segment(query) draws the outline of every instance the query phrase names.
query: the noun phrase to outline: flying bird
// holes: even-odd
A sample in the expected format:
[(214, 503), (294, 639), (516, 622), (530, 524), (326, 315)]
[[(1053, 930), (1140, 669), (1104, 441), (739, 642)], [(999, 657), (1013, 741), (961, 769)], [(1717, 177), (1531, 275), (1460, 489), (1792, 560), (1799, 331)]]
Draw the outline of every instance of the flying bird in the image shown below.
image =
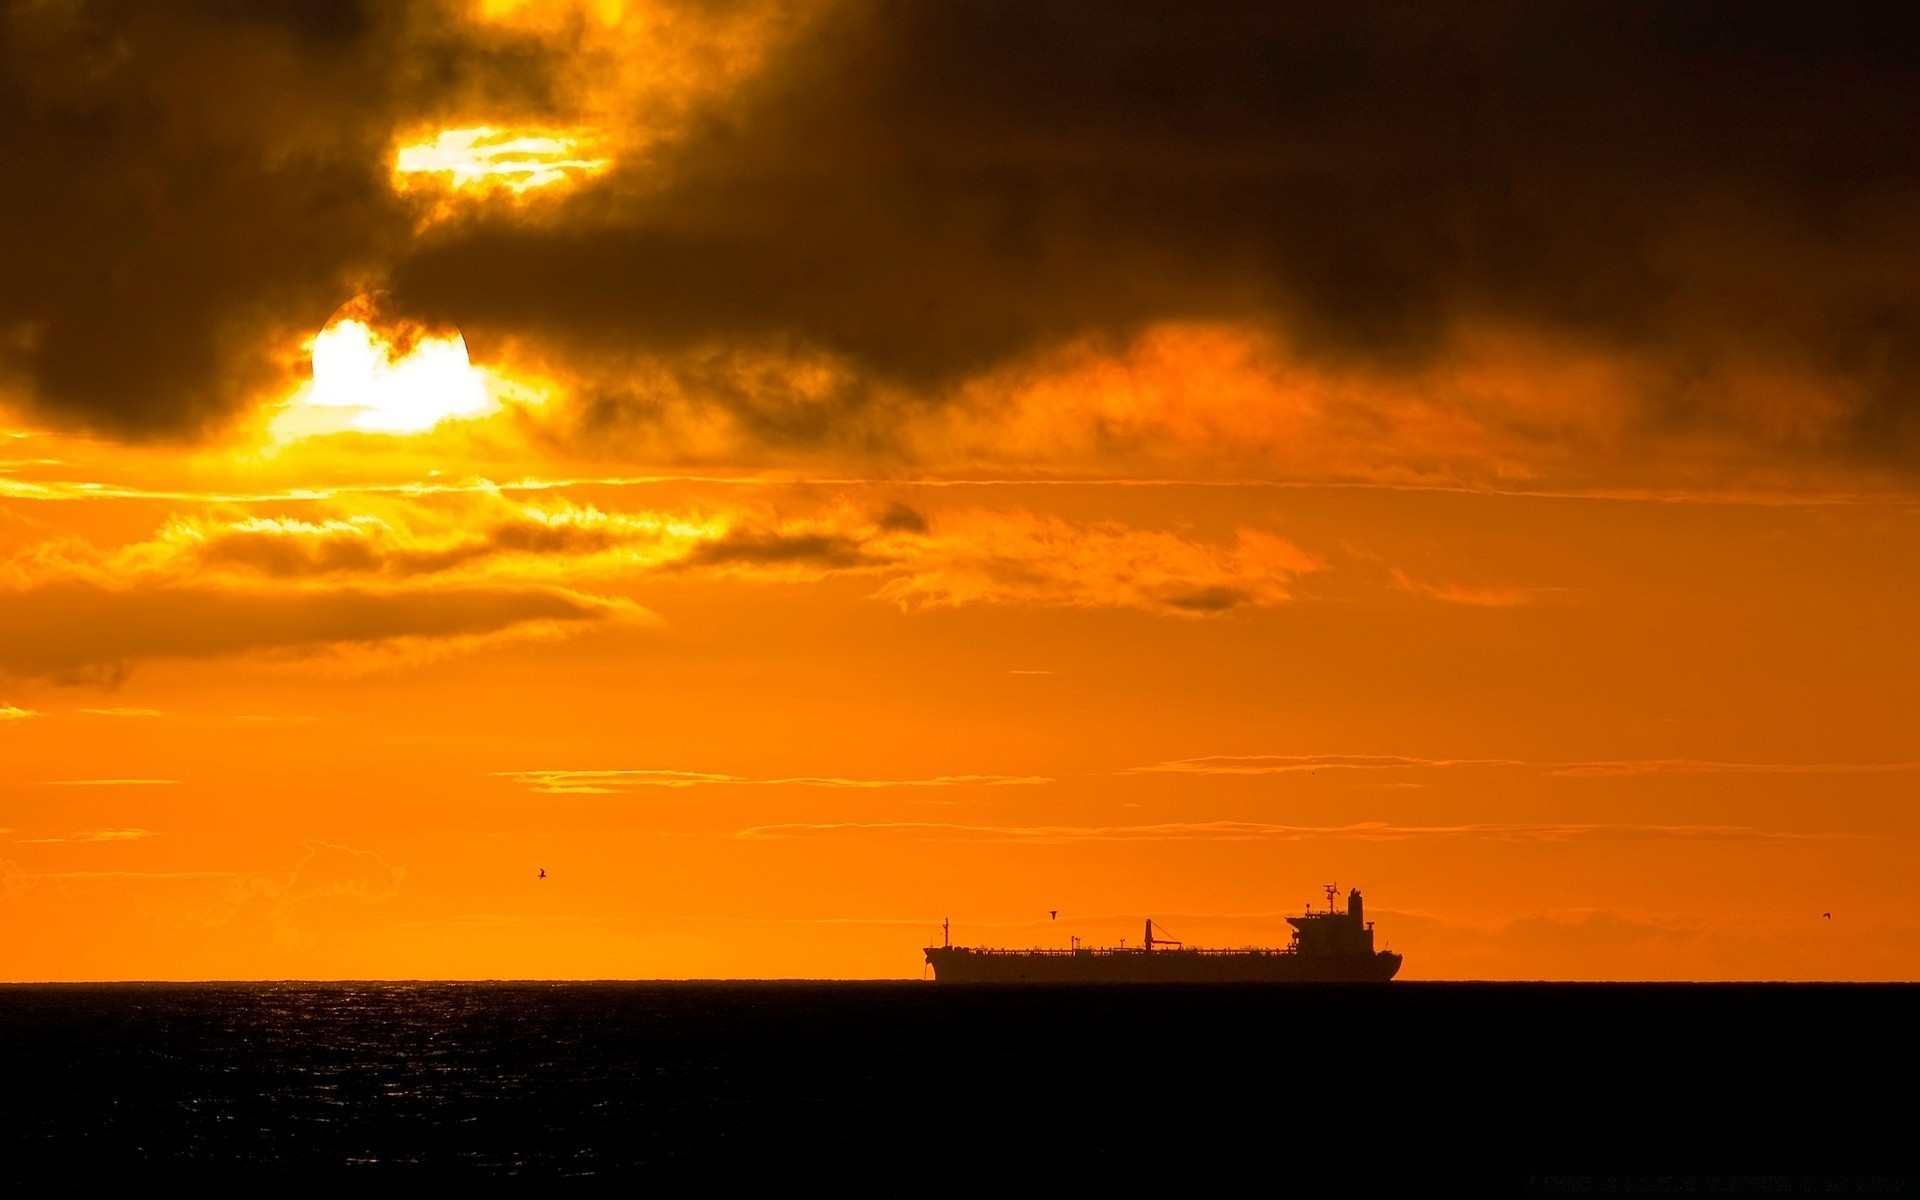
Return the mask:
[(547, 873), (543, 867), (539, 869), (538, 878), (543, 879), (547, 878)]
[(1050, 910), (1050, 919), (1057, 919), (1057, 910)]
[(1823, 919), (1831, 920), (1832, 916), (1831, 912), (1822, 913)]

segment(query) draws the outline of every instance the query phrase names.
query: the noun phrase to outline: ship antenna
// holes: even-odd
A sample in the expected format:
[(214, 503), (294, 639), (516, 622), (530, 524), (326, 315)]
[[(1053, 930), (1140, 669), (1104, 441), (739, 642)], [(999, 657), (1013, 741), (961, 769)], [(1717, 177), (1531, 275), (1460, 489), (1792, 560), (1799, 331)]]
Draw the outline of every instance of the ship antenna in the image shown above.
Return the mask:
[(1325, 891), (1327, 896), (1328, 908), (1328, 912), (1331, 913), (1335, 912), (1334, 906), (1338, 891), (1337, 883), (1331, 883), (1325, 886)]
[(943, 947), (951, 948), (950, 931), (950, 918), (943, 918)]

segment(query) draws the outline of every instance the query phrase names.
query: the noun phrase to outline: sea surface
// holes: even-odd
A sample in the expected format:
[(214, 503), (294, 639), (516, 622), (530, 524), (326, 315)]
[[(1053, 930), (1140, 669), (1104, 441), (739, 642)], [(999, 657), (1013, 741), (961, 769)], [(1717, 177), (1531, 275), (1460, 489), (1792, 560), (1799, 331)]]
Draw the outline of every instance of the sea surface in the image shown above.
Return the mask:
[(1533, 984), (959, 986), (928, 983), (496, 983), (44, 984), (0, 987), (0, 1183), (249, 1178), (295, 1182), (457, 1177), (666, 1183), (703, 1189), (738, 1182), (833, 1186), (852, 1194), (918, 1195), (987, 1189), (1018, 1194), (1096, 1184), (1116, 1193), (1361, 1195), (1472, 1182), (1488, 1193), (1783, 1191), (1912, 1194), (1920, 1157), (1919, 987), (1904, 985), (1567, 985)]

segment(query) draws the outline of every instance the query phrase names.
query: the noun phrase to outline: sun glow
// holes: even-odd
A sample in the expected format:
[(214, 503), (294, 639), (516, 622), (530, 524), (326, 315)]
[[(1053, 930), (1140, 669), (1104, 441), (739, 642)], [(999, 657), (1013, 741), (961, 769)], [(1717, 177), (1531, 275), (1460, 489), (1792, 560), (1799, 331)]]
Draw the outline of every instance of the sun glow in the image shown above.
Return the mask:
[(420, 181), (447, 188), (478, 192), (504, 190), (519, 195), (561, 184), (575, 183), (606, 170), (612, 160), (595, 156), (583, 149), (592, 139), (581, 131), (537, 130), (505, 130), (489, 126), (443, 130), (430, 140), (399, 147), (394, 163), (395, 187), (403, 191)]
[(364, 316), (342, 316), (329, 323), (311, 342), (312, 378), (288, 400), (269, 428), (277, 441), (348, 431), (401, 434), (423, 432), (446, 420), (484, 416), (500, 408), (485, 371), (471, 365), (463, 337), (456, 329), (429, 330), (414, 324), (372, 322)]

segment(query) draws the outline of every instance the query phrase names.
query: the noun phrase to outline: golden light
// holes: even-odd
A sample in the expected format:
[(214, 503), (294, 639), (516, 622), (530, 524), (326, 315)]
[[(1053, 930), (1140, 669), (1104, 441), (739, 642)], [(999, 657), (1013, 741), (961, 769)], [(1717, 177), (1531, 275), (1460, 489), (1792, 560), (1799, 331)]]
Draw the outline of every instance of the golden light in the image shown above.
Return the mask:
[(297, 390), (269, 425), (270, 433), (278, 442), (347, 431), (400, 434), (423, 432), (448, 419), (479, 417), (498, 411), (499, 403), (486, 372), (471, 365), (463, 336), (451, 326), (436, 328), (383, 314), (376, 303), (363, 298), (341, 308), (311, 342), (312, 378)]
[(403, 191), (420, 182), (446, 188), (481, 192), (503, 190), (518, 195), (564, 183), (575, 183), (605, 170), (612, 160), (590, 154), (582, 148), (592, 139), (578, 130), (504, 130), (489, 126), (442, 130), (430, 140), (401, 146), (396, 153), (394, 169), (395, 187)]

